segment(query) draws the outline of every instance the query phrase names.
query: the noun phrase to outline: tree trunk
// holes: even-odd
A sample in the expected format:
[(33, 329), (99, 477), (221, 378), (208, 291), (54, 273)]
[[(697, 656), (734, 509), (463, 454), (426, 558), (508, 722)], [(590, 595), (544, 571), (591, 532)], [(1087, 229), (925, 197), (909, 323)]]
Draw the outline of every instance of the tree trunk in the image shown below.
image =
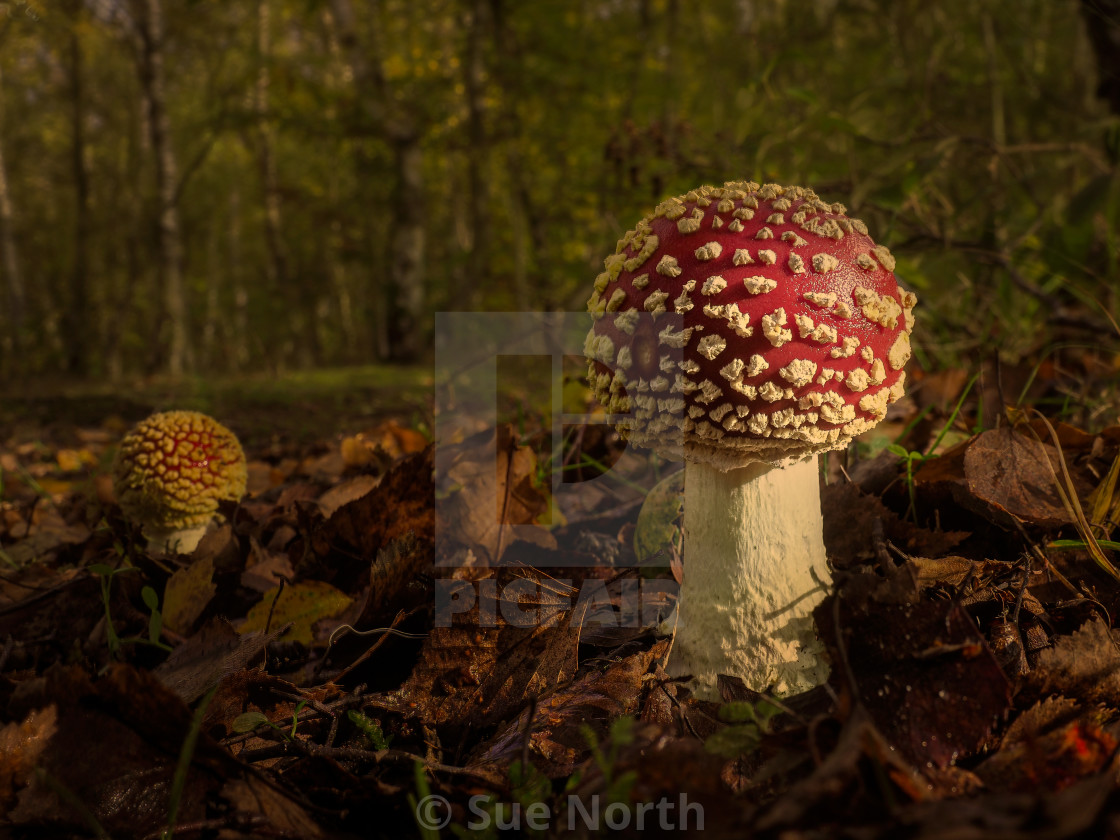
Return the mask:
[(78, 35), (82, 6), (79, 1), (70, 5), (69, 54), (68, 71), (70, 88), (71, 146), (71, 163), (74, 182), (74, 235), (71, 272), (66, 306), (63, 311), (67, 352), (66, 366), (69, 373), (80, 376), (90, 372), (93, 327), (88, 278), (88, 246), (91, 227), (88, 174), (85, 159), (84, 106), (83, 75), (81, 44)]
[(308, 303), (303, 300), (299, 288), (293, 288), (288, 254), (283, 234), (283, 218), (275, 155), (275, 134), (270, 120), (271, 0), (259, 0), (257, 33), (258, 71), (254, 94), (256, 115), (255, 152), (261, 178), (266, 246), (268, 258), (266, 268), (271, 295), (283, 302), (283, 308), (288, 312), (296, 365), (307, 368), (313, 359), (312, 349), (314, 329), (307, 312)]
[[(424, 181), (421, 133), (412, 115), (396, 103), (380, 65), (367, 57), (383, 55), (373, 23), (373, 42), (365, 48), (358, 42), (351, 0), (331, 0), (330, 6), (339, 41), (350, 71), (351, 79), (364, 110), (360, 115), (362, 125), (378, 131), (393, 150), (396, 182), (389, 213), (390, 223), (388, 266), (389, 283), (382, 293), (387, 302), (386, 317), (388, 359), (399, 361), (414, 361), (421, 353), (426, 327), (422, 322), (426, 282), (425, 274), (426, 234), (424, 223)], [(380, 13), (379, 3), (371, 2), (365, 13), (375, 23)]]
[[(0, 350), (5, 360), (12, 359), (23, 349), (23, 332), (25, 315), (26, 293), (14, 231), (14, 213), (10, 195), (2, 143), (0, 143), (0, 250), (4, 279), (4, 306), (0, 313)], [(0, 79), (0, 116), (2, 116), (2, 79)], [(5, 366), (0, 366), (0, 373), (9, 373)]]
[(235, 184), (230, 195), (230, 220), (228, 230), (228, 256), (229, 262), (228, 273), (233, 290), (233, 318), (229, 359), (229, 365), (232, 370), (242, 370), (248, 366), (250, 359), (248, 305), (249, 295), (245, 283), (242, 262), (240, 196), (239, 187)]
[(1120, 0), (1081, 0), (1081, 11), (1086, 24), (1088, 36), (1096, 57), (1099, 85), (1096, 94), (1108, 103), (1110, 111), (1114, 114), (1120, 115)]
[(166, 87), (164, 70), (162, 0), (138, 0), (135, 4), (139, 26), (140, 44), (139, 75), (149, 114), (150, 141), (156, 164), (156, 179), (159, 202), (159, 278), (163, 288), (164, 310), (169, 332), (166, 365), (167, 372), (174, 376), (180, 375), (192, 365), (193, 358), (188, 321), (189, 317), (183, 275), (183, 249), (178, 207), (178, 167), (170, 135), (170, 123), (166, 108)]
[(486, 266), (490, 250), (490, 234), (486, 164), (488, 156), (487, 132), (484, 118), (482, 81), (483, 63), (482, 48), (486, 14), (486, 3), (482, 0), (468, 0), (465, 55), (462, 63), (468, 116), (467, 123), (467, 158), (471, 243), (466, 266), (465, 301), (469, 307), (475, 303), (478, 290), (485, 282)]
[(397, 183), (391, 215), (393, 226), (390, 241), (390, 287), (394, 296), (391, 303), (389, 326), (390, 349), (389, 358), (396, 361), (415, 361), (422, 353), (422, 337), (427, 331), (422, 323), (424, 295), (424, 265), (426, 250), (426, 232), (424, 224), (424, 193), (423, 156), (418, 136), (395, 137), (394, 154)]

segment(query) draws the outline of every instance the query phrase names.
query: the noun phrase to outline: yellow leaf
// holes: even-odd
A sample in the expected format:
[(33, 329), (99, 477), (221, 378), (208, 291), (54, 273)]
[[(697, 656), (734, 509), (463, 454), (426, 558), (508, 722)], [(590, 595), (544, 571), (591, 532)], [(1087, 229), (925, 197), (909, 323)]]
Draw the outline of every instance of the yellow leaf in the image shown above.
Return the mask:
[(205, 556), (188, 566), (176, 571), (167, 582), (165, 590), (163, 608), (163, 620), (168, 629), (181, 634), (186, 633), (215, 594), (216, 588), (212, 581), (213, 571), (213, 559), (209, 556)]
[(284, 587), (273, 610), (273, 603), (280, 588), (266, 592), (261, 601), (251, 609), (239, 632), (264, 631), (271, 611), (271, 630), (290, 623), (294, 625), (280, 638), (286, 641), (298, 641), (310, 647), (314, 643), (312, 629), (315, 622), (338, 615), (350, 605), (351, 598), (323, 581), (306, 581), (297, 585)]

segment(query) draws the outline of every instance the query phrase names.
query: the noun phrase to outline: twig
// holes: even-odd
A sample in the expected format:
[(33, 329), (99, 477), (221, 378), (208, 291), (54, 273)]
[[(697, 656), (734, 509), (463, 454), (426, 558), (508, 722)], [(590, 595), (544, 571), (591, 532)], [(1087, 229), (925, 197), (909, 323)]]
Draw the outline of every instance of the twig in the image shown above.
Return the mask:
[(243, 752), (238, 758), (248, 763), (288, 756), (302, 756), (328, 758), (336, 761), (367, 762), (378, 764), (398, 764), (410, 766), (419, 761), (427, 770), (471, 778), (491, 783), (491, 779), (477, 771), (430, 761), (421, 756), (404, 751), (391, 749), (381, 750), (370, 750), (348, 747), (330, 747), (297, 738), (290, 741), (281, 741), (271, 746)]
[(849, 660), (843, 637), (843, 630), (840, 620), (840, 593), (836, 592), (833, 596), (832, 606), (834, 630), (837, 648), (845, 677), (855, 703), (860, 703), (860, 694), (857, 680)]
[[(236, 812), (224, 817), (178, 824), (175, 830), (176, 837), (185, 833), (198, 833), (216, 830), (229, 829), (236, 830), (270, 828), (271, 826), (266, 816), (262, 814), (244, 814)], [(164, 829), (145, 835), (144, 840), (158, 840), (165, 836)], [(267, 832), (278, 837), (288, 836), (284, 832)], [(260, 836), (260, 831), (254, 832), (254, 836)]]
[(521, 769), (522, 777), (524, 780), (529, 760), (529, 755), (532, 732), (533, 721), (537, 708), (537, 699), (534, 695), (531, 699), (526, 719), (526, 723), (522, 735), (523, 740), (521, 758)]

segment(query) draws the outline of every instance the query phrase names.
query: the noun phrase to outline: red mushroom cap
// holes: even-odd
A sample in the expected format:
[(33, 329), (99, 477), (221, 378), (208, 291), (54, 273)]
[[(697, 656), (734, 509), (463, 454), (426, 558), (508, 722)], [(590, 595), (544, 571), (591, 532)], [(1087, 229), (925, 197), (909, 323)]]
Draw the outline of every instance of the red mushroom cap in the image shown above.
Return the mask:
[[(863, 222), (847, 217), (843, 205), (823, 202), (809, 189), (731, 181), (722, 188), (703, 187), (662, 203), (623, 238), (598, 277), (588, 307), (595, 321), (585, 347), (593, 391), (612, 413), (631, 413), (627, 436), (639, 445), (727, 469), (759, 461), (781, 464), (842, 446), (884, 418), (888, 404), (902, 397), (915, 296), (897, 285), (891, 253), (872, 241)], [(671, 312), (681, 316), (684, 328), (668, 323)]]

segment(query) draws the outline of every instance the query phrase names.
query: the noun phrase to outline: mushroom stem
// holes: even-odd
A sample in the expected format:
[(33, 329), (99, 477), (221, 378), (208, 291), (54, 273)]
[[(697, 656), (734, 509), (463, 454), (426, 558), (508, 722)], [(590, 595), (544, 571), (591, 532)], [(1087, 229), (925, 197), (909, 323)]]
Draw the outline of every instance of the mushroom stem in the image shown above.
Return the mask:
[(192, 554), (199, 544), (207, 529), (209, 522), (199, 526), (181, 529), (161, 529), (154, 527), (146, 527), (141, 530), (146, 539), (148, 547), (151, 551), (164, 554), (175, 553), (186, 555)]
[(716, 698), (716, 678), (719, 673), (740, 677), (749, 688), (787, 695), (807, 690), (827, 680), (828, 663), (816, 633), (812, 612), (831, 584), (823, 541), (817, 461), (815, 457), (779, 469), (762, 463), (725, 471), (694, 461), (686, 463), (684, 513), (684, 572), (670, 672), (694, 675), (698, 696)]

